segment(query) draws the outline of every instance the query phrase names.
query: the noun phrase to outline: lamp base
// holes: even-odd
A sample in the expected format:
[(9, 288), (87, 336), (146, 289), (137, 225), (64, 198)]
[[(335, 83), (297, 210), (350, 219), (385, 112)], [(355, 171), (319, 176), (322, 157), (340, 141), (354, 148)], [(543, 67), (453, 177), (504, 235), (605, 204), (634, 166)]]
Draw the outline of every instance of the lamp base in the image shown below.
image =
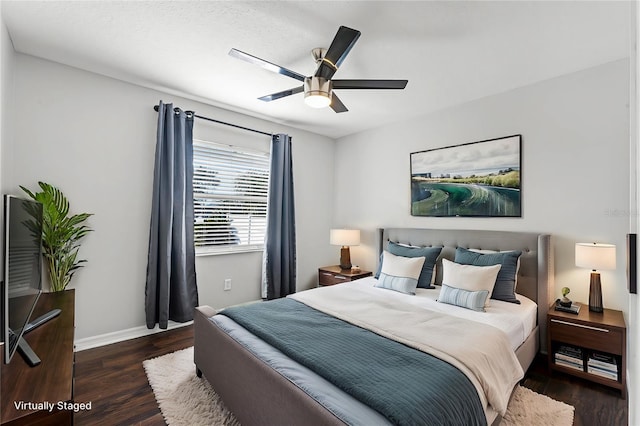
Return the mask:
[(341, 269), (351, 269), (352, 266), (350, 258), (350, 250), (348, 246), (343, 246), (341, 249), (340, 265)]
[(595, 272), (591, 272), (590, 282), (589, 299), (589, 311), (599, 313), (603, 312), (602, 293), (601, 287), (600, 274), (594, 271)]

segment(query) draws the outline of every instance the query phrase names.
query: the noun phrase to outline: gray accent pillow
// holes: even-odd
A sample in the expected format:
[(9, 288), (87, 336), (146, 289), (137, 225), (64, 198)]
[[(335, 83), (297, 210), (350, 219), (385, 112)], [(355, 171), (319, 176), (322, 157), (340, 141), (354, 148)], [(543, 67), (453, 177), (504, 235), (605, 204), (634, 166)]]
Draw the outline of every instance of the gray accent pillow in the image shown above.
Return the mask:
[[(436, 288), (432, 284), (435, 277), (434, 270), (437, 259), (443, 247), (419, 247), (403, 245), (388, 241), (387, 251), (394, 255), (411, 258), (418, 257), (424, 257), (425, 261), (419, 278), (417, 287), (420, 288), (432, 289)], [(381, 255), (378, 269), (375, 275), (375, 278), (379, 278), (382, 265), (382, 253)]]
[(443, 283), (437, 302), (444, 303), (462, 307), (476, 311), (485, 311), (484, 304), (488, 294), (488, 290), (472, 291), (451, 287)]
[(518, 261), (522, 251), (517, 251), (501, 252), (484, 254), (458, 247), (455, 254), (455, 262), (465, 264), (479, 266), (487, 266), (499, 264), (501, 265), (491, 296), (491, 299), (520, 304), (515, 295), (515, 287)]

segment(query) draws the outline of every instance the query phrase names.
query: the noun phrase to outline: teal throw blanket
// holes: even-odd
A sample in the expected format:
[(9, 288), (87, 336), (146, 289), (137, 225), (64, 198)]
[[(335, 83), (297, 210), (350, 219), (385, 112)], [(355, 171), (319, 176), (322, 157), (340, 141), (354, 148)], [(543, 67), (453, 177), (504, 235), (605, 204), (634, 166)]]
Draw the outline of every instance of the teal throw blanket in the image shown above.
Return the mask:
[(475, 387), (465, 375), (455, 367), (442, 360), (316, 310), (294, 300), (287, 298), (224, 309), (221, 314), (229, 317), (252, 333), (370, 407), (376, 410), (394, 424), (403, 425), (487, 425), (483, 408)]

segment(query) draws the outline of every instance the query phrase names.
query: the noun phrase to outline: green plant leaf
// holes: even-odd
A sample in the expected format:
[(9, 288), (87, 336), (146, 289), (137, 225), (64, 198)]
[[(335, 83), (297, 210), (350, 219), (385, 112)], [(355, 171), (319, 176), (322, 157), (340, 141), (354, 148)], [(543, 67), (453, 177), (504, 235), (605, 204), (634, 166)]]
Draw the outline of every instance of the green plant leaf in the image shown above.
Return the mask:
[[(59, 189), (45, 182), (38, 182), (41, 192), (33, 192), (23, 186), (19, 187), (29, 196), (43, 205), (42, 230), (42, 238), (43, 256), (48, 268), (52, 291), (60, 291), (64, 290), (77, 270), (82, 267), (86, 260), (77, 258), (80, 245), (80, 240), (93, 230), (82, 223), (94, 214), (84, 213), (69, 216), (70, 203)], [(33, 226), (38, 226), (34, 221)]]

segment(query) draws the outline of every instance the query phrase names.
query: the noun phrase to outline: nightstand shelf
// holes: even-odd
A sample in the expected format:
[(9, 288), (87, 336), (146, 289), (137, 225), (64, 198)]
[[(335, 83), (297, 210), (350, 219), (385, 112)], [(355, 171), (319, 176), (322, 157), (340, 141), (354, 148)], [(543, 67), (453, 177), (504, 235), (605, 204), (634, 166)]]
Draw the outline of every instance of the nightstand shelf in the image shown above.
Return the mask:
[[(557, 371), (572, 375), (617, 389), (621, 392), (623, 398), (626, 397), (626, 325), (621, 311), (606, 309), (601, 313), (590, 312), (586, 303), (578, 314), (556, 311), (552, 306), (548, 313), (548, 364), (550, 371)], [(590, 358), (601, 358), (605, 360), (611, 360), (599, 364), (605, 366), (604, 371), (599, 374), (588, 372), (599, 362)], [(608, 375), (607, 371), (617, 371), (617, 377), (602, 377)]]
[(355, 272), (350, 269), (341, 269), (339, 265), (335, 265), (331, 266), (326, 266), (318, 269), (318, 280), (319, 286), (328, 286), (352, 281), (372, 275), (372, 272), (362, 270)]

